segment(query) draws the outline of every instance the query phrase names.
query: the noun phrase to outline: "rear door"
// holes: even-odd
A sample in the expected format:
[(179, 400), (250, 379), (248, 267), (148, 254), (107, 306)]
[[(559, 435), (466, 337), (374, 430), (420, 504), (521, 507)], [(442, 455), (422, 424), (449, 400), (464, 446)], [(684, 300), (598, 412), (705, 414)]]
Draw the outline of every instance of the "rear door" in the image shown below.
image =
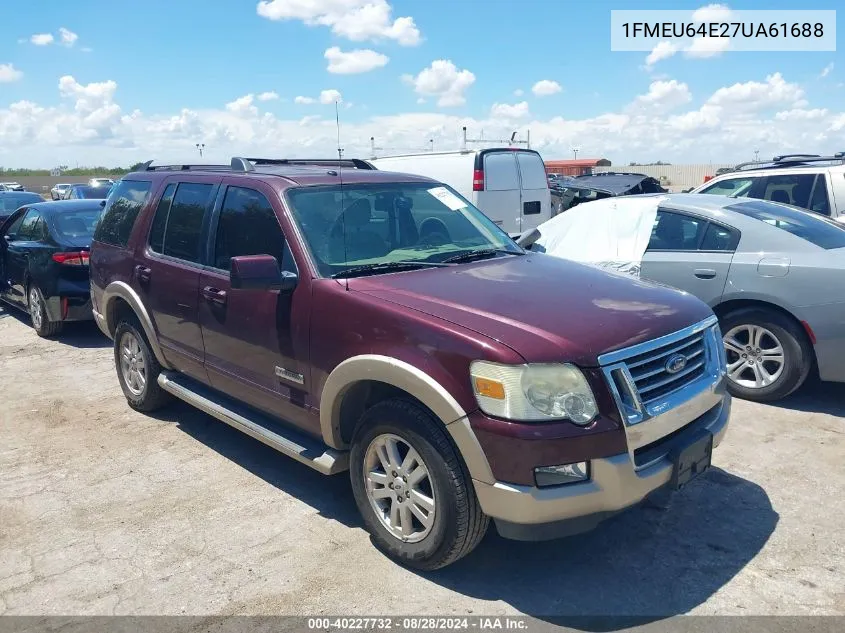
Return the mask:
[(521, 192), (521, 224), (519, 229), (523, 232), (535, 228), (551, 217), (551, 198), (544, 163), (537, 152), (521, 151), (515, 152), (520, 175)]
[(479, 152), (479, 159), (483, 167), (484, 181), (484, 190), (476, 192), (476, 206), (495, 223), (510, 234), (516, 234), (522, 231), (521, 199), (519, 173), (515, 153), (510, 150), (491, 150)]
[(6, 247), (5, 270), (8, 287), (7, 299), (21, 305), (26, 305), (26, 277), (29, 264), (29, 260), (43, 235), (43, 223), (40, 212), (35, 209), (28, 209), (21, 220), (16, 222), (7, 233), (9, 237)]
[(146, 242), (140, 247), (136, 256), (133, 284), (151, 313), (165, 358), (176, 368), (197, 379), (208, 382), (204, 364), (204, 350), (198, 312), (200, 276), (210, 213), (221, 179), (213, 176), (186, 175), (169, 179), (157, 205)]
[(718, 304), (723, 294), (731, 262), (740, 238), (739, 232), (733, 228), (710, 222), (704, 218), (659, 208), (651, 240), (642, 260), (641, 271), (642, 278), (656, 281), (689, 292), (711, 306)]

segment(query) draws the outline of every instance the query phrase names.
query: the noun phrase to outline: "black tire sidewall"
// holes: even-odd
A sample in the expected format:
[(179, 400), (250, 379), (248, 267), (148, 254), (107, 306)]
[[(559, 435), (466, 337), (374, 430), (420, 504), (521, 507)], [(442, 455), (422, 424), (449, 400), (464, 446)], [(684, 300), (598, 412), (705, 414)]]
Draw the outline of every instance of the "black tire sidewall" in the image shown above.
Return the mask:
[[(471, 484), (461, 472), (455, 473), (429, 439), (432, 430), (418, 420), (404, 420), (396, 415), (390, 415), (390, 401), (376, 406), (366, 413), (352, 443), (350, 455), (350, 477), (356, 502), (377, 547), (389, 555), (412, 567), (427, 567), (426, 561), (435, 561), (447, 555), (458, 536), (458, 516), (460, 512), (454, 481), (456, 476), (464, 478), (463, 486)], [(363, 466), (367, 449), (373, 439), (382, 434), (392, 434), (401, 437), (419, 453), (428, 470), (435, 497), (436, 509), (434, 525), (431, 531), (423, 540), (416, 543), (406, 543), (396, 538), (384, 527), (372, 508), (365, 490)], [(414, 406), (421, 416), (431, 417), (426, 412)]]
[(732, 395), (748, 400), (759, 401), (770, 401), (786, 397), (800, 387), (807, 377), (812, 365), (812, 350), (803, 332), (797, 324), (789, 318), (774, 311), (756, 308), (747, 308), (728, 313), (720, 321), (721, 330), (724, 336), (733, 328), (743, 325), (757, 325), (770, 331), (776, 336), (784, 350), (784, 369), (780, 377), (773, 384), (757, 389), (752, 389), (741, 386), (728, 379), (728, 388)]

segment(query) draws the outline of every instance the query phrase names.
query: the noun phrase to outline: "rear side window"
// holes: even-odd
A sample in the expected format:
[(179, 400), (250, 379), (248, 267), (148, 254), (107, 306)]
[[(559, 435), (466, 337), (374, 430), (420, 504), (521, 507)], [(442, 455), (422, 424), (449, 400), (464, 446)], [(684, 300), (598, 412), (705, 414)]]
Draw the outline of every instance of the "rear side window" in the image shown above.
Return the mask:
[(519, 183), (516, 160), (514, 158), (514, 152), (506, 151), (508, 152), (492, 152), (484, 155), (484, 164), (485, 190), (489, 191), (512, 190), (519, 190)]
[(530, 152), (517, 152), (516, 154), (522, 182), (523, 189), (544, 189), (548, 188), (548, 182), (543, 161), (538, 155)]
[(744, 202), (731, 205), (725, 208), (769, 224), (825, 249), (845, 248), (845, 227), (833, 221), (811, 213), (784, 206), (771, 204), (761, 200)]
[(827, 189), (827, 178), (824, 174), (820, 174), (817, 178), (810, 201), (809, 208), (812, 211), (821, 215), (830, 216), (830, 207)]
[(200, 262), (200, 248), (202, 228), (205, 214), (210, 202), (215, 185), (202, 183), (179, 183), (169, 209), (164, 235), (162, 254), (190, 262)]
[(766, 178), (762, 198), (771, 201), (805, 208), (809, 208), (809, 201), (815, 180), (816, 174), (791, 174), (770, 176)]
[(103, 243), (121, 247), (126, 246), (138, 215), (148, 199), (151, 188), (151, 182), (147, 181), (122, 180), (114, 189), (108, 200), (107, 204), (94, 236), (94, 240)]
[(271, 255), (275, 257), (284, 270), (294, 271), (290, 256), (286, 250), (284, 236), (274, 211), (270, 203), (262, 193), (251, 189), (236, 187), (228, 187), (219, 217), (215, 241), (214, 266), (222, 270), (229, 270), (231, 257), (250, 255)]
[(17, 239), (22, 241), (27, 240), (40, 240), (43, 234), (43, 229), (41, 225), (41, 215), (36, 209), (31, 209), (26, 212), (16, 236)]
[(157, 206), (149, 236), (149, 246), (151, 250), (159, 254), (163, 253), (164, 234), (168, 216), (176, 188), (176, 183), (170, 183), (166, 188)]
[(731, 252), (735, 251), (740, 236), (738, 232), (717, 224), (709, 224), (704, 235), (704, 237), (699, 249), (703, 251), (722, 251)]

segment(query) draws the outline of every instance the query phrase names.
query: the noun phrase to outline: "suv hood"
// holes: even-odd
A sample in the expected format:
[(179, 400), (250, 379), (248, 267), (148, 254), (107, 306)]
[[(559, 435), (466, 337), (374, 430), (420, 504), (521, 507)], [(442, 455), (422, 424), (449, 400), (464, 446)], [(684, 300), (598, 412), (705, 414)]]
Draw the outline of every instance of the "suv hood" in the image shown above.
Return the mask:
[(437, 268), (351, 279), (348, 288), (449, 321), (505, 344), (530, 362), (573, 362), (582, 366), (596, 366), (599, 355), (674, 332), (708, 317), (713, 313), (704, 303), (687, 293), (540, 253), (522, 256), (508, 256), (446, 268)]

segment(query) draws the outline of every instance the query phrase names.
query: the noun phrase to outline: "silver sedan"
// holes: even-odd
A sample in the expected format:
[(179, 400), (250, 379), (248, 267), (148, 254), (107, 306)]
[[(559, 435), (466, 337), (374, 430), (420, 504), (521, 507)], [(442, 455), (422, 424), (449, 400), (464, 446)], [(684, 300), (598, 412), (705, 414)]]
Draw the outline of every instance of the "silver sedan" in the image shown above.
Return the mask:
[[(661, 196), (635, 196), (614, 199), (607, 211), (616, 220), (602, 221), (602, 202), (585, 204), (538, 227), (542, 236), (532, 250), (611, 267), (689, 292), (710, 305), (720, 320), (726, 352), (730, 389), (736, 396), (761, 401), (783, 398), (801, 386), (814, 366), (822, 380), (845, 382), (845, 227), (820, 216), (786, 205), (760, 200), (686, 194), (669, 194)], [(590, 249), (584, 247), (585, 237), (609, 253), (589, 255)], [(626, 261), (608, 262), (624, 250)]]

